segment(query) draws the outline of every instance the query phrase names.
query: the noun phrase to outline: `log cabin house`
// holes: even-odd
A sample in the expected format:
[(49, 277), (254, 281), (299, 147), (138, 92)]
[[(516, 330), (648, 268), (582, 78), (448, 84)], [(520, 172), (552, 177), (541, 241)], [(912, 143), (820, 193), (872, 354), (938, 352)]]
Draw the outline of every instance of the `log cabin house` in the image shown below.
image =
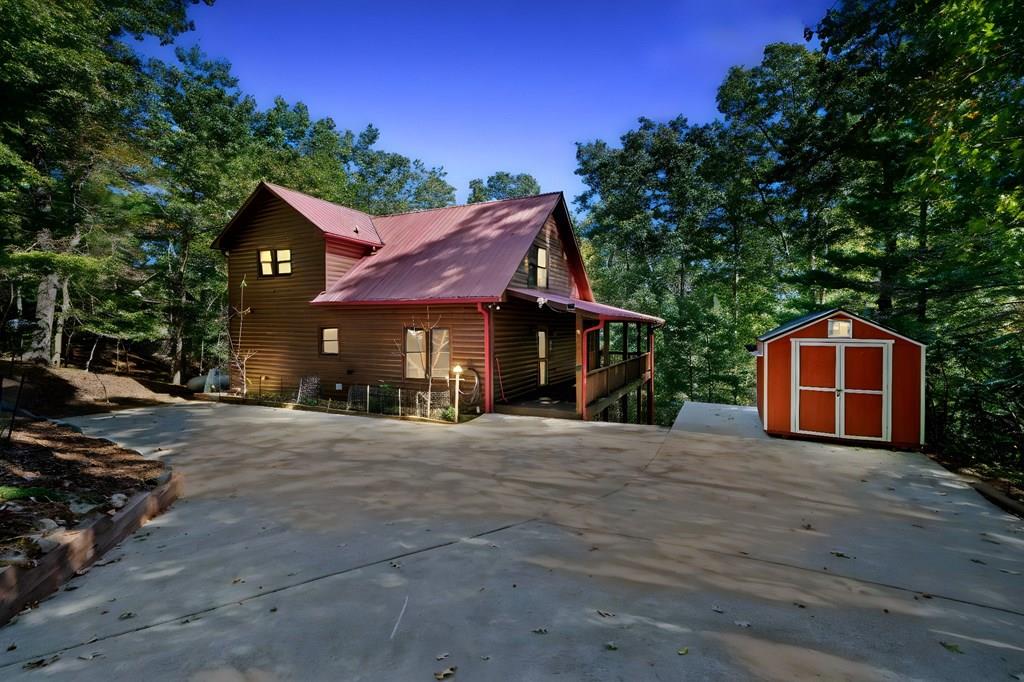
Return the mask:
[(373, 216), (262, 181), (212, 244), (227, 257), (232, 348), (246, 359), (244, 376), (235, 362), (230, 375), (234, 390), (256, 391), (295, 386), (300, 376), (319, 376), (322, 396), (341, 398), (351, 385), (386, 386), (417, 390), (446, 385), (456, 365), (463, 370), (466, 383), (479, 382), (478, 399), (463, 409), (591, 420), (608, 418), (610, 406), (623, 418), (632, 395), (637, 423), (654, 423), (654, 330), (664, 323), (660, 318), (599, 303), (594, 299), (564, 197), (561, 192), (383, 216)]

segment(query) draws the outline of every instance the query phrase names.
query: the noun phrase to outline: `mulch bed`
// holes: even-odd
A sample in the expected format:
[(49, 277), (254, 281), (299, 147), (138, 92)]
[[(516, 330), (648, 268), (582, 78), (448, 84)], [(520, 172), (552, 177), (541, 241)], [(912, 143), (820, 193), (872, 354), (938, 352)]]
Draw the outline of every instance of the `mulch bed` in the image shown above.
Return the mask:
[(161, 462), (147, 459), (108, 441), (87, 437), (68, 428), (45, 421), (20, 420), (16, 422), (10, 443), (0, 439), (0, 564), (29, 562), (40, 554), (39, 539), (59, 527), (70, 528), (89, 512), (109, 512), (118, 507), (124, 498), (136, 492), (153, 488), (165, 468)]
[(18, 399), (19, 408), (43, 417), (57, 418), (136, 407), (157, 405), (180, 400), (191, 395), (183, 388), (162, 383), (139, 376), (90, 372), (70, 367), (52, 368), (26, 363), (11, 365), (5, 363), (0, 373), (15, 375), (5, 380), (4, 401), (10, 409), (18, 392), (19, 378), (24, 377), (23, 393)]

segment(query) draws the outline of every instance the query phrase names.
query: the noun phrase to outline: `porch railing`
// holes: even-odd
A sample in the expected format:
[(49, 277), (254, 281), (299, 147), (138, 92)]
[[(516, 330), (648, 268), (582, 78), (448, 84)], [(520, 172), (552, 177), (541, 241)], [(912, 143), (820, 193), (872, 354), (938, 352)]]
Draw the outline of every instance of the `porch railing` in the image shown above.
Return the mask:
[(618, 390), (639, 380), (645, 378), (649, 367), (649, 353), (643, 353), (607, 366), (588, 371), (586, 379), (586, 402), (588, 406), (601, 399), (613, 394)]

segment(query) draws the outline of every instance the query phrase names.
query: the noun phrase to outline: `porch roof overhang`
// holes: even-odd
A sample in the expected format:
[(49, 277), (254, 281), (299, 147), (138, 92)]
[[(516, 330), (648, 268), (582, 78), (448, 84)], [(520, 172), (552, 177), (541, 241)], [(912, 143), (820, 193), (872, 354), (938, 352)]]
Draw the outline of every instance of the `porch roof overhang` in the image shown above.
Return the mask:
[(581, 312), (586, 317), (612, 321), (639, 322), (662, 326), (666, 322), (661, 318), (591, 301), (587, 301), (542, 290), (509, 287), (505, 292), (510, 296), (516, 298), (545, 304), (558, 312)]

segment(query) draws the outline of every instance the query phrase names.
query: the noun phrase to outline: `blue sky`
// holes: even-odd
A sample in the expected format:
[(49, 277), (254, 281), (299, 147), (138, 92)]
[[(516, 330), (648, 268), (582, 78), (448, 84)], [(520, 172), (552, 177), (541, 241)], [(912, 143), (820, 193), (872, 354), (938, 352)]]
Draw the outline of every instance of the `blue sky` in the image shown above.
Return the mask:
[(379, 146), (444, 167), (462, 202), (470, 179), (502, 170), (533, 173), (545, 191), (563, 190), (572, 198), (584, 188), (575, 171), (575, 142), (602, 138), (613, 142), (642, 116), (662, 120), (681, 114), (698, 123), (715, 117), (715, 91), (730, 65), (756, 65), (767, 42), (801, 42), (803, 26), (816, 24), (832, 0), (669, 2), (638, 0), (611, 2), (367, 2), (218, 0), (212, 8), (201, 4), (190, 10), (197, 30), (178, 39), (181, 45), (199, 44), (208, 55), (231, 61), (243, 88), (265, 106), (277, 95), (307, 103), (314, 117), (331, 116), (340, 128), (360, 129), (371, 122), (382, 131)]

